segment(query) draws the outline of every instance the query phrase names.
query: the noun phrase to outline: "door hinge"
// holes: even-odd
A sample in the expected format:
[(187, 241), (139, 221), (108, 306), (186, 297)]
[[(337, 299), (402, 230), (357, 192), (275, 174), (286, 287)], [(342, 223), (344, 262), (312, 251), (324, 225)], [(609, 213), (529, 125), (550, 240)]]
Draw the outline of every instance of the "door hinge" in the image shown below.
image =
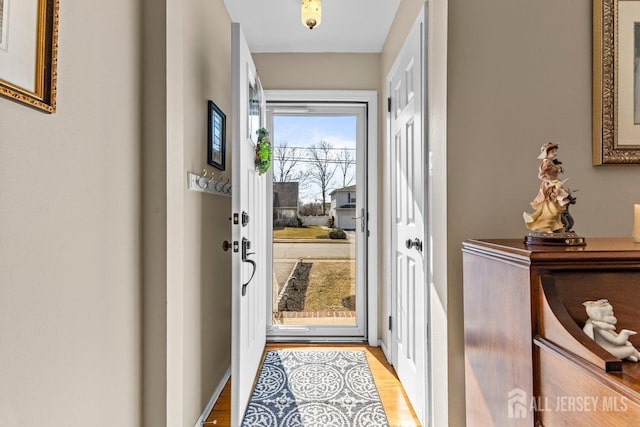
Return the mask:
[(392, 318), (390, 315), (388, 318), (388, 330), (391, 331), (392, 329)]
[(391, 110), (391, 99), (392, 98), (388, 97), (387, 102), (388, 111), (390, 114)]

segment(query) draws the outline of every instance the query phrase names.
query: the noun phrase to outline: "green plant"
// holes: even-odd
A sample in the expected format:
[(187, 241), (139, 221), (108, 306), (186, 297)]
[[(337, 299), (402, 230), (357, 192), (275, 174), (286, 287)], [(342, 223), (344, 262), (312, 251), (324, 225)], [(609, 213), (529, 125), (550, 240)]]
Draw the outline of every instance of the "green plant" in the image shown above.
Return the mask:
[(272, 162), (272, 149), (271, 144), (268, 138), (270, 133), (264, 128), (257, 129), (258, 141), (256, 147), (256, 157), (255, 162), (259, 175), (266, 173), (270, 167)]
[(346, 239), (347, 237), (345, 231), (341, 229), (335, 229), (337, 230), (333, 230), (329, 233), (329, 237), (332, 239)]

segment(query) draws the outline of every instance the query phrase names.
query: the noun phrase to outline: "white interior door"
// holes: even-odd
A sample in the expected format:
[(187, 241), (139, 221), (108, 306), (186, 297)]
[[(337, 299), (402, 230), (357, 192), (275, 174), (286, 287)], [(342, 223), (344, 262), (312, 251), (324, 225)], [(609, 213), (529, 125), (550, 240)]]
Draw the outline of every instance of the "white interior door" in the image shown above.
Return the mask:
[(421, 422), (426, 426), (427, 414), (426, 376), (428, 372), (426, 341), (427, 337), (428, 295), (425, 277), (428, 245), (425, 241), (425, 189), (426, 181), (424, 108), (425, 102), (423, 63), (424, 44), (423, 31), (424, 19), (421, 15), (408, 37), (390, 74), (389, 84), (391, 101), (390, 114), (390, 129), (393, 185), (392, 192), (392, 238), (394, 259), (393, 272), (395, 280), (392, 295), (394, 313), (392, 317), (393, 363), (416, 413)]
[(268, 179), (266, 175), (260, 177), (254, 165), (256, 130), (265, 124), (264, 95), (245, 39), (239, 24), (232, 23), (232, 100), (233, 104), (232, 159), (233, 192), (232, 197), (232, 236), (233, 242), (232, 271), (232, 378), (231, 425), (239, 426), (243, 418), (263, 352), (266, 338), (266, 317), (265, 310), (268, 274), (267, 269), (267, 221), (269, 217), (266, 200)]

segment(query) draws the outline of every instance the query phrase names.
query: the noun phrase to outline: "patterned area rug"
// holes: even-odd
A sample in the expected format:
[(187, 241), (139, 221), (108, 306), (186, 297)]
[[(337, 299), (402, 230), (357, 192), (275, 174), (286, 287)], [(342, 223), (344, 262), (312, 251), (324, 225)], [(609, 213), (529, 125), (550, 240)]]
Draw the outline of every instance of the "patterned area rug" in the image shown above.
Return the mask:
[(268, 352), (242, 424), (243, 427), (388, 427), (389, 425), (367, 362), (365, 351), (310, 351), (281, 350)]

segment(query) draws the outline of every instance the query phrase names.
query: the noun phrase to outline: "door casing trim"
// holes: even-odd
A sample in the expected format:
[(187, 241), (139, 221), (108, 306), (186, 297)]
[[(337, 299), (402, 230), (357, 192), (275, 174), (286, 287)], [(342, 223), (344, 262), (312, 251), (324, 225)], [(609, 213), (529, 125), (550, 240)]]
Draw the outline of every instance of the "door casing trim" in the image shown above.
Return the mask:
[(367, 164), (368, 176), (374, 178), (368, 180), (367, 208), (369, 215), (368, 228), (370, 232), (367, 242), (368, 263), (367, 270), (367, 339), (370, 346), (378, 346), (378, 274), (377, 270), (378, 262), (378, 242), (379, 228), (377, 211), (378, 203), (378, 124), (378, 92), (363, 90), (265, 90), (266, 101), (299, 101), (330, 102), (355, 102), (368, 104), (366, 113), (367, 121)]

